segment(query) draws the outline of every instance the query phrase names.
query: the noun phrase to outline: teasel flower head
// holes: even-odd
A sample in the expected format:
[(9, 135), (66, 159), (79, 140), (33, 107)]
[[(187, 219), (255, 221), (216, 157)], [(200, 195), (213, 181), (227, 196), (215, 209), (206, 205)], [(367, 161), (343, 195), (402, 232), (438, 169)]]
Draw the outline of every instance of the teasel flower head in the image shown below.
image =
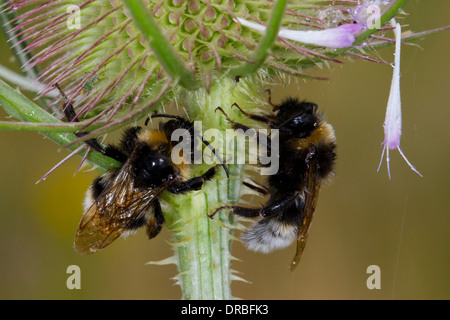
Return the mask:
[[(224, 132), (230, 124), (214, 110), (220, 106), (232, 117), (238, 117), (230, 107), (235, 103), (253, 113), (270, 111), (271, 107), (264, 92), (267, 87), (286, 76), (319, 79), (327, 77), (311, 75), (309, 69), (317, 65), (342, 62), (341, 56), (349, 55), (356, 58), (379, 62), (369, 56), (369, 50), (391, 43), (391, 39), (384, 37), (384, 24), (398, 14), (407, 0), (377, 1), (362, 1), (272, 0), (247, 1), (237, 0), (85, 0), (76, 2), (65, 0), (44, 1), (30, 0), (8, 0), (0, 7), (0, 11), (14, 17), (9, 20), (10, 44), (19, 57), (30, 57), (23, 63), (23, 71), (33, 75), (39, 91), (41, 107), (50, 113), (45, 113), (12, 91), (6, 91), (19, 100), (22, 110), (10, 108), (10, 113), (25, 122), (53, 122), (45, 127), (45, 133), (60, 144), (69, 145), (74, 155), (86, 147), (81, 140), (97, 137), (130, 124), (172, 105), (178, 114), (201, 121), (204, 129), (215, 128)], [(206, 216), (219, 203), (237, 203), (244, 192), (247, 166), (229, 164), (230, 178), (226, 180), (223, 173), (192, 195), (180, 197), (164, 195), (163, 210), (167, 226), (173, 234), (175, 255), (158, 263), (176, 263), (180, 274), (175, 278), (182, 288), (182, 298), (187, 299), (231, 299), (230, 281), (243, 279), (230, 270), (231, 244), (235, 230), (241, 227), (232, 214), (220, 213), (212, 220)], [(75, 109), (77, 125), (64, 123), (60, 94), (55, 94), (55, 83), (62, 88)], [(118, 165), (110, 161), (102, 162), (102, 156), (86, 158), (104, 171)], [(77, 131), (90, 132), (81, 138), (67, 133)], [(194, 172), (202, 172), (209, 166), (199, 165)], [(374, 4), (379, 10), (374, 14), (367, 10)], [(25, 105), (33, 111), (22, 112)], [(244, 125), (249, 119), (238, 118)], [(373, 19), (381, 25), (373, 27)], [(365, 43), (370, 36), (373, 41)]]
[[(249, 76), (263, 64), (259, 74), (271, 75), (282, 73), (309, 77), (303, 68), (319, 61), (339, 61), (327, 53), (334, 52), (329, 48), (292, 42), (273, 35), (264, 44), (264, 34), (239, 23), (239, 19), (266, 26), (273, 30), (282, 29), (328, 35), (329, 41), (341, 37), (353, 39), (362, 30), (362, 6), (356, 6), (345, 1), (337, 1), (334, 6), (316, 5), (317, 1), (306, 0), (287, 5), (285, 1), (265, 1), (251, 2), (234, 0), (214, 1), (189, 0), (147, 1), (92, 0), (77, 2), (60, 0), (47, 2), (18, 0), (6, 2), (3, 9), (20, 12), (15, 21), (14, 34), (21, 39), (16, 45), (27, 43), (23, 50), (33, 54), (23, 69), (40, 67), (42, 71), (36, 80), (46, 85), (41, 96), (53, 90), (56, 82), (64, 89), (76, 108), (77, 118), (89, 124), (97, 122), (107, 124), (111, 127), (142, 117), (149, 111), (148, 104), (164, 91), (165, 101), (175, 98), (179, 87), (194, 90), (200, 88), (210, 90), (212, 84), (222, 77)], [(353, 41), (346, 41), (341, 47), (351, 46)], [(355, 16), (359, 20), (353, 25)], [(102, 134), (103, 127), (96, 134)]]

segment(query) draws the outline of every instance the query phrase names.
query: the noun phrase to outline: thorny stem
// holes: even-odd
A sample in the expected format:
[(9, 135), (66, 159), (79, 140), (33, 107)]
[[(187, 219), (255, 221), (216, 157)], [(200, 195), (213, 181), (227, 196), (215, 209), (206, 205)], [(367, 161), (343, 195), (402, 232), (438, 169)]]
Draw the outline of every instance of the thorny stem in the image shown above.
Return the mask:
[[(31, 123), (40, 123), (62, 125), (64, 122), (56, 118), (30, 100), (20, 93), (14, 90), (0, 79), (0, 104), (8, 114), (21, 121)], [(97, 152), (90, 152), (87, 158), (90, 162), (98, 166), (100, 171), (105, 171), (113, 167), (118, 167), (118, 162)], [(65, 146), (78, 138), (72, 133), (63, 133), (46, 131), (48, 132), (43, 132), (46, 136), (61, 146)], [(69, 150), (74, 150), (77, 148), (73, 146)], [(84, 156), (84, 151), (79, 154)]]
[(230, 71), (230, 74), (232, 77), (237, 76), (242, 76), (249, 75), (255, 72), (264, 62), (269, 53), (273, 43), (275, 41), (287, 3), (287, 0), (277, 0), (272, 11), (272, 16), (269, 22), (267, 27), (267, 31), (261, 41), (257, 49), (251, 58), (252, 63), (248, 63), (242, 66), (237, 68)]
[[(227, 159), (227, 164), (230, 175), (228, 180), (222, 169), (218, 169), (217, 178), (205, 184), (202, 190), (181, 199), (178, 195), (166, 199), (170, 206), (165, 211), (168, 227), (172, 232), (175, 239), (175, 262), (178, 266), (179, 275), (177, 279), (182, 289), (182, 299), (232, 299), (230, 286), (232, 281), (241, 279), (231, 273), (230, 264), (232, 260), (231, 249), (235, 225), (234, 216), (224, 212), (211, 219), (207, 215), (219, 205), (225, 203), (237, 203), (240, 198), (244, 164), (234, 164), (234, 159)], [(234, 102), (249, 105), (249, 101), (261, 101), (261, 91), (254, 88), (243, 90), (235, 88), (235, 82), (228, 78), (223, 78), (212, 86), (209, 93), (202, 89), (195, 92), (185, 91), (182, 95), (193, 119), (202, 121), (202, 127), (204, 131), (210, 128), (218, 129), (224, 134), (229, 125), (224, 117), (214, 111), (219, 106), (231, 113), (231, 106)], [(194, 174), (198, 175), (206, 171), (211, 165), (204, 164), (196, 168)], [(223, 150), (229, 150), (231, 141), (222, 140), (223, 144)], [(215, 146), (220, 145), (219, 141), (215, 141)]]

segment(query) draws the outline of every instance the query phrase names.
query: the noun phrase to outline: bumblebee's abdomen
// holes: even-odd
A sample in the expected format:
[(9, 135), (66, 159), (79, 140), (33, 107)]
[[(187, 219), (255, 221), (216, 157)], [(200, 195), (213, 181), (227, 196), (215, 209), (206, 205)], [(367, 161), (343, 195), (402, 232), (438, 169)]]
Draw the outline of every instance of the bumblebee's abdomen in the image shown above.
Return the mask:
[(305, 174), (307, 169), (305, 160), (306, 158), (306, 153), (296, 154), (290, 152), (284, 156), (281, 152), (278, 172), (270, 177), (269, 175), (268, 181), (272, 194), (277, 193), (282, 193), (284, 194), (303, 190), (305, 185)]
[(288, 246), (296, 239), (298, 227), (295, 225), (285, 223), (275, 218), (263, 218), (257, 222), (243, 234), (241, 238), (247, 248), (253, 251), (267, 253), (275, 250), (284, 248)]
[(83, 205), (85, 211), (87, 211), (89, 208), (99, 197), (109, 186), (117, 172), (118, 169), (110, 169), (109, 171), (95, 179), (87, 191), (86, 194)]

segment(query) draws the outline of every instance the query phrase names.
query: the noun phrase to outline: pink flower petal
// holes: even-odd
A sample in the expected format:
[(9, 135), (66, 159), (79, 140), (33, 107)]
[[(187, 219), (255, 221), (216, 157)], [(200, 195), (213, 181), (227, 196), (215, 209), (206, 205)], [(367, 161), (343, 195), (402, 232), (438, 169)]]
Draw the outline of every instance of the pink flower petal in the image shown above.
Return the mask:
[[(335, 48), (342, 48), (351, 46), (355, 40), (355, 35), (362, 30), (362, 25), (358, 23), (354, 24), (345, 24), (338, 27), (321, 30), (314, 30), (302, 31), (296, 30), (280, 29), (278, 33), (280, 37), (300, 42), (314, 45)], [(236, 18), (239, 23), (247, 27), (261, 32), (265, 32), (266, 28), (265, 26), (240, 18)]]

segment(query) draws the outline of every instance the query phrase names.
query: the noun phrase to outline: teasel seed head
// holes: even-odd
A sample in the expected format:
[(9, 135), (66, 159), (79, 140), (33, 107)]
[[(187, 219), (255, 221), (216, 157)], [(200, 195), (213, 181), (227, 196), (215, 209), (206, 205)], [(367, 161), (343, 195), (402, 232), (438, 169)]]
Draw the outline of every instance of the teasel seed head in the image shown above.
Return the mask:
[[(326, 60), (338, 62), (331, 53), (335, 49), (293, 42), (280, 37), (269, 43), (262, 61), (255, 61), (254, 56), (265, 34), (239, 24), (238, 18), (267, 26), (276, 14), (281, 22), (276, 27), (293, 30), (322, 30), (338, 26), (362, 17), (356, 2), (336, 1), (334, 5), (318, 5), (317, 1), (305, 0), (286, 5), (286, 1), (263, 0), (255, 2), (235, 0), (194, 0), (146, 1), (88, 0), (75, 3), (67, 0), (46, 1), (28, 0), (10, 0), (3, 5), (3, 10), (19, 11), (14, 30), (27, 44), (25, 51), (32, 53), (32, 57), (22, 68), (40, 67), (42, 71), (37, 81), (46, 84), (41, 96), (53, 90), (56, 82), (63, 88), (76, 109), (78, 120), (85, 120), (86, 125), (99, 121), (112, 128), (116, 125), (125, 124), (144, 116), (158, 103), (174, 99), (176, 86), (210, 89), (212, 83), (221, 77), (247, 76), (258, 68), (245, 69), (248, 65), (262, 64), (258, 71), (272, 75), (283, 73), (307, 77), (303, 67)], [(158, 34), (145, 34), (133, 8), (144, 8), (146, 12), (137, 12), (147, 16), (157, 26)], [(152, 41), (161, 42), (157, 44), (172, 56), (160, 54)], [(48, 107), (53, 110), (60, 104), (58, 100)], [(179, 69), (169, 70), (175, 62), (179, 63)]]

